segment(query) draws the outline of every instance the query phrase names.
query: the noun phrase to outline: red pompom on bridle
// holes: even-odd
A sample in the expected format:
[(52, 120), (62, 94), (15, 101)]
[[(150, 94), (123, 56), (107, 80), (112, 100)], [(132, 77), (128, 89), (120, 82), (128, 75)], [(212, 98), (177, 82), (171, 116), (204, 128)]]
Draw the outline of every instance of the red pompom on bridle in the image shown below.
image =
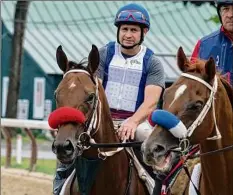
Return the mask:
[(86, 117), (84, 115), (81, 111), (71, 107), (61, 107), (57, 109), (50, 114), (48, 120), (49, 125), (51, 128), (56, 129), (61, 125), (65, 123), (71, 122), (82, 123), (82, 124), (86, 121)]

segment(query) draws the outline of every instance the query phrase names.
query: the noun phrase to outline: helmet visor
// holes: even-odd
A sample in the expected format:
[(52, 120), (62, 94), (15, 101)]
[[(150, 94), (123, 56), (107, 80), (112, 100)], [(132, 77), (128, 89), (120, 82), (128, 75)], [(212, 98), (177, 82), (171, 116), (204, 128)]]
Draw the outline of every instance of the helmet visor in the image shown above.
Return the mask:
[(143, 13), (138, 11), (130, 10), (123, 10), (125, 11), (121, 11), (117, 16), (117, 20), (122, 21), (133, 21), (129, 19), (131, 18), (136, 22), (146, 22), (147, 20)]

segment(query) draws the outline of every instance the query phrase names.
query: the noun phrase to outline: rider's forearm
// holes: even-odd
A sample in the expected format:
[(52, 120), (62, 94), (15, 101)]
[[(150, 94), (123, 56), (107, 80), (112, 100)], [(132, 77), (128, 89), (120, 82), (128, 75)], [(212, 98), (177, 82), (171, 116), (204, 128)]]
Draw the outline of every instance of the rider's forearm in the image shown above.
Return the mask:
[(136, 112), (135, 111), (134, 115), (128, 119), (134, 122), (138, 125), (144, 121), (153, 110), (154, 112), (154, 110), (157, 106), (158, 101), (154, 102), (154, 101), (152, 102), (143, 102)]
[(145, 94), (144, 101), (135, 113), (129, 120), (130, 120), (137, 124), (138, 125), (143, 122), (154, 109), (156, 109), (158, 103), (162, 90), (162, 88), (158, 86), (151, 85), (147, 85), (145, 89)]

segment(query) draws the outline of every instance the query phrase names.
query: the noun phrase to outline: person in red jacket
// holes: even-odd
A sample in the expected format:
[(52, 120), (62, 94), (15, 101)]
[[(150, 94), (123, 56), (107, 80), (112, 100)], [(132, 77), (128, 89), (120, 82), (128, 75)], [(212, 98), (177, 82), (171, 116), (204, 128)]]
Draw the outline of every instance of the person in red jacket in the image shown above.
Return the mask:
[(208, 58), (212, 56), (215, 60), (215, 61), (217, 68), (221, 73), (226, 75), (228, 80), (231, 84), (233, 87), (233, 0), (217, 0), (217, 11), (221, 24), (222, 24), (220, 28), (216, 31), (206, 36), (205, 36), (199, 40), (198, 41), (194, 49), (190, 60), (194, 62), (196, 58), (199, 58), (207, 60)]

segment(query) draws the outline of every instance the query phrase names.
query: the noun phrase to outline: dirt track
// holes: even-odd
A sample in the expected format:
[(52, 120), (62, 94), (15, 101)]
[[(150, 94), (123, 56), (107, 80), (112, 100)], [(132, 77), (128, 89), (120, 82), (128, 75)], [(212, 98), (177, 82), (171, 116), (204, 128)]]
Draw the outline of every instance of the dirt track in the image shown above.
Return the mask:
[(52, 193), (52, 183), (53, 177), (51, 176), (40, 173), (31, 172), (31, 173), (27, 171), (18, 169), (9, 169), (1, 168), (1, 195), (51, 195)]

